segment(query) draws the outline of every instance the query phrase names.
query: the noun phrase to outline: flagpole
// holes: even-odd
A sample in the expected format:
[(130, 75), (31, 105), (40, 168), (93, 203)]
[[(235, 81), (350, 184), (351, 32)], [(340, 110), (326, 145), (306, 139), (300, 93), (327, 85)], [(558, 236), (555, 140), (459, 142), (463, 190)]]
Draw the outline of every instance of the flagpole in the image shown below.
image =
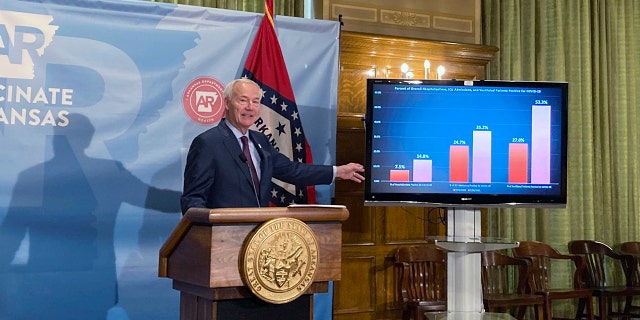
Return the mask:
[(275, 28), (275, 25), (273, 17), (273, 0), (265, 0), (265, 14), (266, 16), (269, 20), (272, 27)]

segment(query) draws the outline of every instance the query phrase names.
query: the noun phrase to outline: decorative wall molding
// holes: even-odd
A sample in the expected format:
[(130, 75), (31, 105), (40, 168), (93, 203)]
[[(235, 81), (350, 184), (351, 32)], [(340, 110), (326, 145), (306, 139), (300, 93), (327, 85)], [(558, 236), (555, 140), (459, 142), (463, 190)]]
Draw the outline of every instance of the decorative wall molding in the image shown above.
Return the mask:
[(378, 22), (378, 16), (377, 9), (372, 7), (369, 8), (349, 5), (339, 4), (332, 4), (331, 9), (332, 15), (331, 17), (335, 20), (337, 20), (341, 14), (342, 18), (350, 20), (372, 22)]
[(480, 39), (480, 19), (479, 14), (480, 0), (462, 0), (394, 1), (372, 0), (368, 1), (358, 0), (324, 0), (323, 19), (336, 20), (342, 19), (344, 25), (342, 30), (429, 40), (479, 44)]
[(380, 18), (380, 22), (383, 23), (401, 25), (415, 27), (430, 28), (431, 20), (431, 15), (404, 11), (393, 10), (389, 10), (379, 9)]
[(450, 31), (455, 32), (474, 33), (473, 24), (473, 20), (442, 16), (435, 16), (433, 20), (433, 28), (436, 29)]

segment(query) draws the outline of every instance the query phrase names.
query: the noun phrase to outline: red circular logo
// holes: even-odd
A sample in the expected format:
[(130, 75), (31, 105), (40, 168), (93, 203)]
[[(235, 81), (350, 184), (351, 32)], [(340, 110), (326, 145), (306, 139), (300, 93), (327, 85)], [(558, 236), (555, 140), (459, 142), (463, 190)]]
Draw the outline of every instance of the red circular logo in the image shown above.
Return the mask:
[(204, 125), (216, 123), (223, 117), (224, 113), (224, 96), (223, 98), (224, 85), (217, 79), (209, 77), (200, 77), (191, 81), (184, 90), (182, 99), (183, 107), (187, 115), (194, 121)]

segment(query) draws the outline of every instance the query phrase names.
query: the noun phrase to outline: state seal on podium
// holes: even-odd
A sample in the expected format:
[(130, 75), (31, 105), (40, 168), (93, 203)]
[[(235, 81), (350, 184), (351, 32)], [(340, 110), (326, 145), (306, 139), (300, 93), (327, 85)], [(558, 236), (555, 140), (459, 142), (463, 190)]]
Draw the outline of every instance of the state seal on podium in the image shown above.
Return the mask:
[(318, 267), (319, 255), (319, 247), (318, 242), (312, 230), (302, 221), (292, 218), (275, 218), (261, 224), (246, 240), (242, 249), (240, 263), (240, 274), (245, 285), (258, 297), (267, 302), (275, 304), (283, 304), (294, 300), (303, 294), (312, 284)]

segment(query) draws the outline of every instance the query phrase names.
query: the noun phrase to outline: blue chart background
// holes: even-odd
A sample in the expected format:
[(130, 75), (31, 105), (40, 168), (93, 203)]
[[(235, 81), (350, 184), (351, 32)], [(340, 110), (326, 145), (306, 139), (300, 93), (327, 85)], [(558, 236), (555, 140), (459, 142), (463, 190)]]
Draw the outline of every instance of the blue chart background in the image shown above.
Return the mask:
[[(552, 117), (551, 146), (552, 164), (551, 183), (559, 183), (560, 145), (561, 98), (559, 89), (539, 89), (541, 93), (485, 92), (489, 90), (513, 90), (517, 88), (476, 88), (414, 85), (410, 86), (387, 84), (380, 84), (374, 87), (382, 93), (373, 95), (373, 104), (381, 107), (373, 109), (371, 121), (381, 120), (380, 124), (373, 124), (372, 134), (381, 136), (372, 140), (372, 148), (381, 152), (372, 154), (372, 163), (381, 167), (372, 169), (371, 177), (386, 182), (372, 183), (372, 192), (408, 192), (449, 193), (451, 189), (449, 182), (449, 149), (456, 139), (469, 147), (469, 155), (471, 160), (473, 144), (473, 133), (477, 126), (486, 126), (491, 133), (491, 184), (482, 188), (483, 193), (557, 193), (559, 188), (547, 189), (507, 189), (508, 173), (508, 146), (514, 138), (523, 138), (530, 148), (532, 124), (531, 110), (536, 100), (546, 100), (551, 107)], [(404, 165), (406, 169), (411, 169), (412, 162), (419, 155), (428, 155), (433, 162), (433, 185), (428, 187), (389, 187), (389, 170), (398, 165)], [(408, 90), (396, 90), (403, 87)], [(471, 162), (469, 169), (471, 178)]]
[[(180, 294), (171, 288), (171, 280), (157, 277), (158, 251), (181, 217), (178, 206), (186, 151), (192, 138), (209, 127), (192, 122), (183, 109), (181, 94), (191, 81), (202, 76), (215, 78), (224, 84), (239, 76), (262, 14), (135, 1), (104, 0), (100, 1), (64, 0), (32, 1), (4, 0), (0, 2), (0, 77), (0, 167), (0, 319), (178, 319)], [(276, 17), (276, 26), (304, 128), (312, 148), (315, 163), (333, 164), (335, 159), (335, 132), (339, 26), (337, 22)], [(318, 319), (329, 319), (331, 312), (331, 296), (318, 296)], [(319, 203), (329, 203), (333, 192), (329, 185), (317, 188)], [(55, 99), (48, 93), (59, 88), (73, 91), (64, 104), (60, 96)], [(32, 90), (31, 100), (10, 94), (16, 89)], [(45, 95), (34, 98), (41, 87)]]

